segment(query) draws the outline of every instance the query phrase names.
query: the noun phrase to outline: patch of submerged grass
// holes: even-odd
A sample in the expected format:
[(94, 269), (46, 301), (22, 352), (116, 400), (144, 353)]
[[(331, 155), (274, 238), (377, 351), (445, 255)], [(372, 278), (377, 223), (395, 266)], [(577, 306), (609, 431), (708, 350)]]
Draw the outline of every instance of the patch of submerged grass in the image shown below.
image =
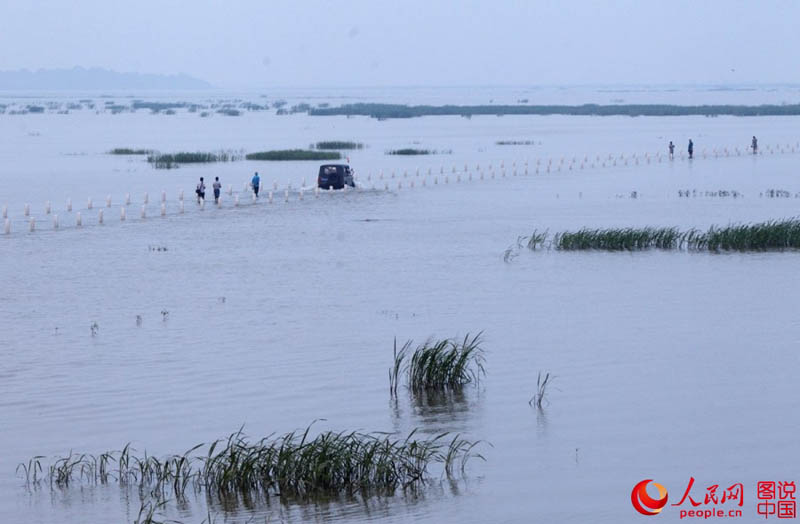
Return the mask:
[[(310, 427), (302, 432), (291, 432), (279, 437), (268, 437), (252, 442), (240, 431), (207, 446), (202, 444), (192, 448), (182, 455), (172, 455), (161, 459), (145, 454), (138, 457), (128, 444), (122, 451), (109, 452), (99, 456), (70, 454), (53, 462), (46, 479), (26, 474), (26, 480), (30, 485), (49, 480), (51, 487), (66, 488), (72, 483), (105, 483), (111, 480), (123, 485), (133, 485), (161, 500), (170, 492), (180, 499), (189, 488), (204, 490), (210, 495), (278, 494), (305, 497), (359, 491), (390, 492), (396, 488), (414, 487), (427, 482), (431, 465), (438, 464), (449, 478), (459, 471), (463, 473), (469, 458), (484, 458), (473, 451), (477, 443), (444, 432), (430, 439), (416, 438), (416, 429), (403, 438), (390, 435), (326, 431), (311, 438)], [(41, 457), (36, 457), (26, 466), (20, 466), (27, 472), (34, 471)]]
[(529, 140), (503, 140), (499, 141), (496, 141), (495, 144), (501, 146), (524, 145), (535, 145), (535, 141)]
[(319, 150), (350, 150), (363, 149), (364, 145), (360, 143), (352, 141), (321, 141), (316, 143), (314, 147)]
[(467, 333), (462, 342), (455, 339), (429, 340), (411, 352), (411, 341), (406, 342), (399, 352), (395, 346), (393, 367), (390, 371), (390, 390), (395, 396), (401, 372), (406, 375), (408, 387), (413, 391), (437, 390), (441, 391), (457, 389), (469, 383), (477, 383), (485, 373), (485, 359), (482, 347), (482, 332), (472, 337)]
[(386, 151), (386, 155), (399, 155), (403, 156), (420, 155), (427, 155), (436, 154), (435, 150), (424, 149), (408, 148), (402, 148), (398, 149)]
[(111, 150), (110, 149), (109, 154), (114, 155), (147, 155), (153, 152), (151, 150), (143, 149), (121, 148), (115, 148)]
[(337, 160), (341, 159), (341, 154), (336, 151), (316, 151), (296, 149), (290, 150), (275, 150), (246, 154), (246, 160), (286, 161), (307, 160), (313, 160), (317, 161), (324, 160)]
[(229, 151), (221, 151), (216, 153), (206, 152), (182, 152), (166, 154), (151, 152), (146, 160), (158, 169), (169, 169), (178, 167), (182, 164), (193, 163), (206, 163), (225, 162), (239, 160), (242, 155)]
[[(149, 109), (155, 113), (165, 110), (183, 108), (189, 104), (185, 102), (156, 102), (150, 101), (134, 100), (130, 108), (134, 110), (143, 109)], [(107, 102), (106, 105), (110, 105)]]
[(682, 236), (678, 229), (673, 227), (659, 228), (648, 228), (590, 229), (585, 228), (574, 232), (563, 232), (555, 235), (553, 242), (557, 249), (568, 250), (596, 249), (613, 251), (654, 249), (676, 249), (680, 247), (682, 242)]
[(712, 251), (760, 251), (767, 250), (796, 249), (800, 248), (800, 220), (795, 219), (776, 221), (770, 221), (754, 224), (730, 225), (726, 227), (712, 227), (703, 235), (692, 235), (692, 243), (695, 249), (706, 249)]
[(564, 251), (581, 250), (631, 251), (652, 249), (706, 251), (716, 252), (725, 251), (756, 251), (800, 249), (800, 218), (791, 218), (750, 224), (734, 224), (726, 226), (712, 226), (706, 231), (691, 229), (682, 231), (675, 227), (616, 228), (596, 229), (585, 228), (572, 232), (562, 232), (555, 234), (548, 243), (547, 232), (541, 233), (535, 230), (528, 240), (528, 247), (533, 250), (542, 247), (550, 247)]

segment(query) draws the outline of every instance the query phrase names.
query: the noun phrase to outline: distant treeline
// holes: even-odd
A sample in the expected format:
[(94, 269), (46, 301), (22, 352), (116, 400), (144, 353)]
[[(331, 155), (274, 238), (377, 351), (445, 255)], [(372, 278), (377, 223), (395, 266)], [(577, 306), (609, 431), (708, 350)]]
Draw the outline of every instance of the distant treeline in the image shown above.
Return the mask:
[(333, 107), (320, 107), (309, 109), (308, 113), (315, 116), (350, 115), (368, 116), (379, 119), (420, 117), (427, 116), (518, 115), (561, 115), (584, 116), (714, 116), (726, 115), (739, 116), (800, 116), (800, 104), (747, 106), (743, 105), (700, 105), (696, 106), (623, 104), (609, 105), (587, 104), (575, 106), (563, 105), (475, 105), (471, 106), (453, 105), (443, 106), (357, 103)]

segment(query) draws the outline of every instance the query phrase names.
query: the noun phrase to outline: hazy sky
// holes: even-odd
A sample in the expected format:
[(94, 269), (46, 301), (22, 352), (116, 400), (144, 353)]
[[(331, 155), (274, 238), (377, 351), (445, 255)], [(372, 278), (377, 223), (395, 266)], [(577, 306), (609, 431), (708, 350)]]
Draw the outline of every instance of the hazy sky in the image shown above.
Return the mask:
[(800, 82), (800, 2), (792, 0), (740, 0), (473, 1), (399, 0), (307, 1), (237, 0), (222, 1), (120, 0), (0, 0), (0, 70), (98, 66), (123, 71), (166, 73), (184, 72), (223, 87), (320, 86), (604, 84), (621, 83), (753, 83)]

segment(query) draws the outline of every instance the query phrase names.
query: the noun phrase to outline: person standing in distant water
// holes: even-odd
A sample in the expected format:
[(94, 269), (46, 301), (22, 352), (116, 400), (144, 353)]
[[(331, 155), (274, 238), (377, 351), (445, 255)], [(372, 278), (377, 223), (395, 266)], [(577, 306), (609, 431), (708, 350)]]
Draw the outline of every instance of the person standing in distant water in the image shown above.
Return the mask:
[(693, 158), (693, 154), (694, 148), (693, 142), (690, 138), (688, 145), (688, 153), (689, 159), (692, 159)]
[(669, 157), (671, 161), (674, 157), (674, 149), (675, 147), (672, 141), (670, 141), (669, 144), (668, 149), (669, 147)]
[(753, 136), (751, 145), (752, 151), (754, 155), (757, 155), (758, 147), (758, 142), (756, 136)]
[(213, 190), (214, 194), (215, 204), (218, 204), (219, 202), (220, 193), (221, 189), (221, 184), (219, 181), (219, 177), (215, 177), (215, 181), (213, 184)]
[(201, 199), (204, 200), (205, 198), (205, 191), (204, 178), (200, 176), (200, 180), (196, 188), (197, 202), (200, 203)]
[(258, 195), (260, 187), (260, 178), (258, 172), (255, 172), (255, 173), (251, 181), (251, 185), (253, 190), (256, 197), (258, 197)]

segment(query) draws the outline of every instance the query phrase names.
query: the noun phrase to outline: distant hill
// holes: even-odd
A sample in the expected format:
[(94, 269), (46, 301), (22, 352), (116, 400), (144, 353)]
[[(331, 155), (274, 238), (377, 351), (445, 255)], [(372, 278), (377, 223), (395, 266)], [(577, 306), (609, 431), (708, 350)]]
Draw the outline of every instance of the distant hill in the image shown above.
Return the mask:
[(166, 90), (201, 89), (212, 88), (211, 84), (199, 79), (184, 74), (168, 75), (133, 73), (122, 73), (100, 68), (88, 68), (76, 67), (71, 69), (42, 69), (35, 71), (30, 71), (25, 69), (16, 71), (0, 71), (0, 90), (101, 90), (162, 89)]

